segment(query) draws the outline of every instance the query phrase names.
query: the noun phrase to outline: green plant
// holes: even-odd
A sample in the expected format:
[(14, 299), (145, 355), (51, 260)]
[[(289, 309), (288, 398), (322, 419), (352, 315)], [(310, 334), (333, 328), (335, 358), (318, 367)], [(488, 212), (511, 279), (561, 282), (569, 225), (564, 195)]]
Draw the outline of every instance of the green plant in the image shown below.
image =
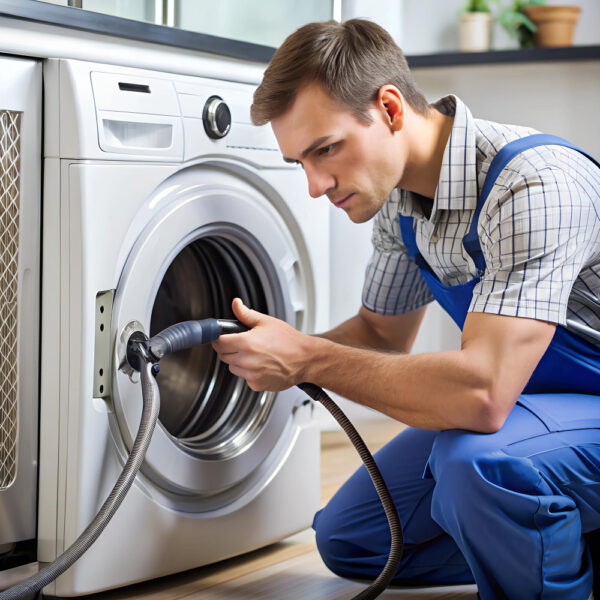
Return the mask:
[(526, 15), (523, 11), (526, 7), (546, 4), (546, 0), (514, 0), (507, 6), (503, 6), (499, 0), (495, 0), (498, 7), (498, 12), (496, 18), (499, 23), (508, 33), (513, 38), (517, 40), (521, 48), (533, 47), (533, 34), (537, 31), (537, 27)]
[(466, 1), (461, 10), (461, 11), (466, 13), (471, 12), (491, 12), (490, 8), (490, 4), (489, 0), (466, 0)]

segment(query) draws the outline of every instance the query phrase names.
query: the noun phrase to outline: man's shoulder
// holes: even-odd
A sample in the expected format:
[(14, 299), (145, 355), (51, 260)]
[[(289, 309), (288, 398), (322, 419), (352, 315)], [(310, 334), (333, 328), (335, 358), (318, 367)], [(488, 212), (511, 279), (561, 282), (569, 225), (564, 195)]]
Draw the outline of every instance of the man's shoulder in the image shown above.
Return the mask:
[(515, 140), (540, 133), (540, 132), (531, 127), (509, 124), (505, 124), (478, 118), (474, 120), (476, 130), (475, 133), (475, 142), (479, 160), (483, 163), (488, 163), (492, 160), (502, 147)]
[[(524, 151), (515, 157), (498, 177), (497, 182), (500, 186), (510, 187), (513, 183), (533, 178), (550, 178), (551, 181), (576, 179), (586, 172), (598, 168), (577, 150), (557, 145), (539, 146)], [(480, 182), (487, 172), (491, 162), (499, 151), (507, 144), (515, 140), (541, 133), (533, 128), (515, 125), (503, 124), (481, 119), (475, 119), (476, 131), (477, 169)]]

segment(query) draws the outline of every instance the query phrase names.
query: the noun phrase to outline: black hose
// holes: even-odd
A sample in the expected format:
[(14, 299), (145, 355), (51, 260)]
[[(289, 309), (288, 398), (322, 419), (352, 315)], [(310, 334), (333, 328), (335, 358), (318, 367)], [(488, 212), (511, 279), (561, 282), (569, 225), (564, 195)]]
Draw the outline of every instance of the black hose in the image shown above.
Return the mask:
[(385, 511), (389, 525), (391, 537), (390, 552), (386, 564), (381, 572), (370, 586), (352, 598), (352, 600), (370, 600), (376, 598), (388, 587), (395, 575), (402, 557), (403, 547), (403, 533), (397, 509), (380, 471), (373, 457), (359, 434), (343, 412), (322, 388), (311, 383), (301, 383), (297, 386), (314, 400), (319, 402), (329, 411), (345, 432), (356, 449), (370, 476)]
[(143, 400), (143, 408), (139, 428), (131, 452), (115, 485), (93, 521), (69, 548), (52, 562), (42, 568), (34, 575), (14, 586), (0, 593), (0, 600), (21, 600), (37, 593), (63, 573), (86, 552), (102, 532), (122, 502), (134, 481), (137, 474), (142, 464), (158, 418), (160, 401), (158, 387), (153, 374), (153, 364), (148, 362), (143, 365), (141, 372), (141, 377)]

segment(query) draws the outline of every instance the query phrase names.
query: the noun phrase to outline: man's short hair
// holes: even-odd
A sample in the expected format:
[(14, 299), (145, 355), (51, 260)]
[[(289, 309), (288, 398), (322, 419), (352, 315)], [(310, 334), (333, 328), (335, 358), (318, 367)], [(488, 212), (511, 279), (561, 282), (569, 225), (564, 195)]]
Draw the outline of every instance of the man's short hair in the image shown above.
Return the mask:
[(330, 96), (349, 109), (357, 119), (368, 125), (373, 121), (368, 112), (382, 85), (391, 84), (397, 87), (411, 107), (420, 114), (426, 115), (429, 110), (428, 102), (415, 84), (402, 51), (387, 31), (375, 23), (362, 19), (354, 19), (341, 23), (335, 21), (319, 22), (307, 24), (288, 36), (272, 58), (261, 83), (255, 92), (251, 112), (252, 122), (256, 125), (263, 125), (285, 113), (291, 107), (299, 90), (307, 84), (316, 83)]

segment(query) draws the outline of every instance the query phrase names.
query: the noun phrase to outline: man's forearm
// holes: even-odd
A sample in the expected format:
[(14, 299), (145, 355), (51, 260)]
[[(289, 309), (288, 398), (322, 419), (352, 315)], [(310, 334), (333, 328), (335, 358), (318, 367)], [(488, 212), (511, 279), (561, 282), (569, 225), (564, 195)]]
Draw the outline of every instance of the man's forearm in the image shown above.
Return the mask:
[(374, 314), (362, 307), (356, 315), (329, 331), (320, 334), (318, 336), (340, 344), (358, 347), (401, 352), (410, 352), (413, 343), (425, 313), (425, 307), (405, 314), (388, 317)]
[(361, 317), (355, 315), (327, 332), (319, 333), (318, 336), (339, 344), (351, 346), (370, 348), (375, 348), (379, 347), (373, 331)]
[(458, 428), (487, 432), (497, 429), (495, 415), (491, 414), (487, 396), (488, 382), (478, 379), (478, 369), (465, 355), (463, 351), (453, 351), (407, 355), (377, 352), (370, 350), (343, 346), (324, 339), (314, 339), (311, 349), (312, 358), (307, 364), (305, 379), (359, 403), (377, 410), (409, 425), (421, 428), (438, 430)]
[[(469, 312), (463, 328), (461, 350), (407, 355), (396, 352), (381, 352), (339, 344), (324, 338), (303, 334), (285, 322), (245, 307), (238, 298), (233, 304), (234, 315), (251, 330), (243, 333), (222, 336), (212, 345), (233, 374), (244, 378), (252, 390), (280, 391), (302, 382), (312, 382), (416, 427), (434, 429), (462, 428), (480, 432), (495, 432), (502, 426), (551, 341), (556, 329), (556, 324), (532, 319)], [(394, 340), (398, 336), (409, 343), (424, 313), (420, 310), (390, 318), (367, 314), (379, 336), (387, 340)]]

